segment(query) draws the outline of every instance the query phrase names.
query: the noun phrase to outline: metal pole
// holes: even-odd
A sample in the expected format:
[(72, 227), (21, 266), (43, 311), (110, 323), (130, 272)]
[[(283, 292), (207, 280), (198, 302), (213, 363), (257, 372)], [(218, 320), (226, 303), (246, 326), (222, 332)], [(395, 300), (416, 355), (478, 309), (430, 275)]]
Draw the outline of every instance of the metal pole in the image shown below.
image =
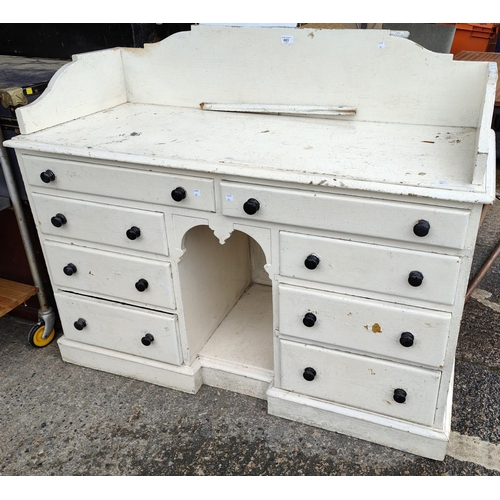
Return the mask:
[(31, 241), (22, 206), (21, 200), (5, 147), (3, 145), (3, 133), (0, 128), (0, 161), (10, 197), (17, 221), (34, 284), (39, 289), (37, 294), (40, 305), (39, 316), (45, 321), (45, 328), (43, 338), (46, 338), (51, 332), (55, 324), (55, 315), (52, 309), (48, 303), (47, 298), (41, 278), (37, 267), (35, 253), (32, 246)]
[(469, 285), (467, 291), (465, 302), (469, 299), (472, 294), (477, 287), (488, 272), (500, 254), (500, 242), (499, 242), (492, 253), (485, 262), (477, 274)]

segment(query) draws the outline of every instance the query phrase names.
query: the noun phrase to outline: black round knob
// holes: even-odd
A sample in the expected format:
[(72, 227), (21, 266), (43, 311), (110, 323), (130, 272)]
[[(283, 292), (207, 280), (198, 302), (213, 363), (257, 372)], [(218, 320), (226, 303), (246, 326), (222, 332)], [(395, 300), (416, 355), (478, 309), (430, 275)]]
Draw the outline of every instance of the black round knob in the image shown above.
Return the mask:
[(148, 333), (141, 339), (142, 344), (146, 346), (149, 346), (154, 340), (154, 336)]
[(424, 277), (422, 273), (418, 271), (411, 271), (408, 278), (408, 282), (411, 286), (416, 287), (420, 286), (422, 284)]
[(71, 276), (77, 272), (77, 268), (74, 264), (70, 263), (63, 268), (64, 275), (65, 273), (67, 276)]
[(243, 208), (245, 212), (249, 215), (253, 215), (260, 209), (260, 205), (259, 201), (253, 198), (250, 198), (244, 203)]
[(135, 226), (133, 226), (125, 232), (128, 239), (133, 240), (134, 240), (140, 236), (141, 234), (141, 232), (139, 228)]
[(66, 218), (63, 214), (59, 213), (58, 213), (50, 219), (53, 226), (58, 227), (60, 227), (68, 222)]
[(80, 318), (78, 320), (74, 322), (74, 328), (80, 331), (84, 329), (87, 325), (86, 319)]
[(50, 183), (50, 182), (55, 180), (56, 177), (53, 171), (49, 170), (45, 170), (47, 171), (41, 173), (40, 176), (41, 180), (45, 183)]
[(414, 336), (412, 333), (408, 332), (403, 332), (401, 335), (400, 340), (400, 344), (405, 347), (410, 347), (413, 345), (414, 341)]
[(393, 398), (396, 402), (401, 404), (404, 403), (405, 403), (407, 395), (406, 391), (398, 388), (394, 390)]
[(428, 221), (421, 219), (423, 220), (420, 220), (414, 225), (413, 230), (415, 235), (420, 237), (424, 237), (425, 236), (429, 233), (430, 229), (430, 225)]
[(316, 371), (314, 368), (308, 367), (304, 369), (303, 375), (304, 379), (308, 381), (313, 381), (316, 375)]
[(316, 255), (312, 254), (305, 259), (304, 263), (305, 267), (311, 270), (315, 269), (319, 264), (320, 263), (320, 259)]
[(317, 319), (315, 315), (314, 314), (309, 312), (305, 314), (303, 320), (303, 324), (307, 327), (313, 327)]
[(136, 289), (141, 292), (145, 291), (148, 287), (149, 285), (147, 280), (141, 278), (141, 279), (138, 280), (135, 285)]
[(174, 201), (179, 202), (186, 198), (186, 191), (185, 189), (181, 187), (176, 187), (171, 193), (171, 195)]

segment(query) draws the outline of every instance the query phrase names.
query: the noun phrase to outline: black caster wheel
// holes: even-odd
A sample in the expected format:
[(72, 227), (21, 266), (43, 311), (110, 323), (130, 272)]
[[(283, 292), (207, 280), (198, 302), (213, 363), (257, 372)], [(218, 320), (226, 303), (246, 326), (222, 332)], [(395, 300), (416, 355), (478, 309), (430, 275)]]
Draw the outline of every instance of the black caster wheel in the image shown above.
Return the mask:
[(45, 330), (45, 325), (44, 321), (39, 321), (31, 327), (28, 333), (28, 340), (31, 346), (39, 348), (44, 347), (50, 344), (54, 340), (55, 334), (55, 329), (52, 330), (50, 334), (47, 338), (42, 338)]

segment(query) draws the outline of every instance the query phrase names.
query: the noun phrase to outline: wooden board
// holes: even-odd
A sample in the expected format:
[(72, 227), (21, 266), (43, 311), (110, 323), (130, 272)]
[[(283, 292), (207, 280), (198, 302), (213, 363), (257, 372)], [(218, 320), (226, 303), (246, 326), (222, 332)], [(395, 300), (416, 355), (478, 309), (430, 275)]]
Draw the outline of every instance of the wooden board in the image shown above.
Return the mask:
[(37, 287), (30, 285), (23, 284), (3, 279), (0, 279), (0, 317), (1, 317), (8, 313), (34, 295), (38, 292)]

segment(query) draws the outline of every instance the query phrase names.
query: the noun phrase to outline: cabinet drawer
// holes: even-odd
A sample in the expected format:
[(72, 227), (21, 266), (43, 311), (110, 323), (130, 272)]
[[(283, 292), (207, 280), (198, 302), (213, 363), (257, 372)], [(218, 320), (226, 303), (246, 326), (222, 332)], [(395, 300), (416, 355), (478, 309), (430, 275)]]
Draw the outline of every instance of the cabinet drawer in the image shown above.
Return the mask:
[[(152, 312), (115, 304), (96, 299), (91, 299), (57, 292), (55, 296), (64, 333), (68, 339), (164, 362), (178, 365), (182, 363), (178, 337), (177, 316), (170, 314)], [(153, 340), (146, 335), (152, 335)]]
[[(23, 162), (29, 184), (35, 187), (43, 187), (60, 191), (68, 191), (157, 204), (175, 206), (214, 212), (215, 208), (214, 188), (212, 179), (183, 176), (126, 168), (121, 168), (70, 161), (66, 161), (28, 155), (23, 155)], [(186, 195), (181, 201), (174, 201), (171, 192), (178, 188), (183, 188)], [(48, 170), (54, 173), (54, 180), (44, 183), (39, 176)]]
[[(267, 187), (229, 182), (221, 182), (222, 210), (224, 215), (327, 230), (349, 234), (370, 236), (460, 249), (464, 248), (469, 214), (469, 210), (463, 210), (364, 198), (351, 196), (327, 194), (296, 190)], [(259, 209), (252, 215), (248, 215), (244, 208), (245, 203), (252, 198), (259, 202)], [(425, 231), (423, 223), (414, 230), (415, 225), (420, 221), (429, 222), (430, 228), (426, 236), (417, 236), (418, 229)]]
[[(460, 258), (432, 253), (414, 251), (397, 248), (346, 241), (284, 232), (280, 232), (280, 273), (286, 276), (392, 295), (453, 305), (457, 287), (460, 264)], [(409, 283), (410, 275), (414, 277), (416, 272), (421, 273), (423, 280), (419, 286), (413, 286)], [(308, 265), (312, 266), (314, 260), (320, 262), (313, 270), (306, 267), (305, 260), (312, 261)], [(412, 279), (413, 284), (419, 280)]]
[(279, 330), (281, 334), (366, 352), (383, 357), (396, 358), (439, 368), (443, 366), (451, 317), (449, 313), (421, 309), (315, 290), (280, 284), (279, 289)]
[[(93, 294), (133, 303), (149, 307), (155, 306), (174, 309), (175, 305), (173, 286), (170, 263), (129, 256), (49, 241), (46, 241), (44, 247), (46, 252), (47, 262), (53, 283), (62, 289), (74, 290), (82, 293)], [(143, 289), (146, 281), (148, 286), (143, 291), (139, 291), (136, 286)]]
[[(287, 390), (340, 404), (374, 412), (425, 425), (432, 425), (440, 381), (440, 372), (411, 367), (371, 358), (282, 340), (280, 344), (281, 368), (281, 387)], [(395, 401), (394, 397), (396, 389), (403, 390), (406, 394), (405, 402), (400, 403)], [(312, 368), (315, 372), (314, 380), (305, 380), (304, 375), (306, 368)], [(306, 373), (311, 378), (311, 370)]]
[[(168, 247), (163, 213), (137, 210), (121, 207), (59, 197), (50, 196), (34, 193), (33, 198), (40, 231), (44, 234), (105, 244), (143, 252), (149, 252), (168, 256)], [(57, 219), (52, 223), (53, 218)]]

